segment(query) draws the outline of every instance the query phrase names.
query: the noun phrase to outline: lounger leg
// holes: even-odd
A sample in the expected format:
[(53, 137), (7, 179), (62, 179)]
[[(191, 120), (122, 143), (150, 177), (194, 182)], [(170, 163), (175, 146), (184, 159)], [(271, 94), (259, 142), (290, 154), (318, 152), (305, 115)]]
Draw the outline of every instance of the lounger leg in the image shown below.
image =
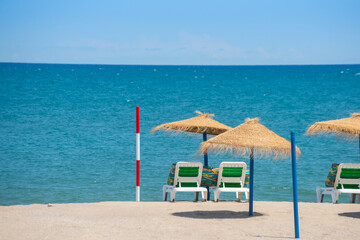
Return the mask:
[(174, 190), (172, 190), (170, 196), (171, 194), (171, 202), (174, 202), (175, 200), (176, 191)]
[(220, 190), (218, 191), (217, 192), (217, 201), (219, 201), (219, 197), (221, 192)]
[(168, 194), (166, 190), (166, 186), (163, 186), (163, 201), (167, 201), (167, 196)]
[(337, 200), (336, 197), (336, 192), (331, 192), (332, 203), (335, 204)]
[(351, 203), (355, 203), (356, 194), (351, 194)]
[(338, 192), (334, 192), (330, 195), (332, 195), (332, 202), (334, 203), (338, 203), (339, 194), (341, 193)]
[(217, 190), (213, 191), (214, 198), (214, 202), (217, 202)]
[(317, 188), (316, 187), (316, 191), (317, 201), (318, 203), (323, 201), (320, 200), (321, 190), (322, 189)]
[(214, 198), (214, 202), (218, 202), (219, 198), (219, 192), (220, 191), (216, 190), (213, 192)]
[(245, 192), (245, 200), (248, 201), (249, 197), (249, 193), (247, 192)]
[(237, 201), (241, 202), (241, 192), (236, 192), (236, 197)]
[(194, 193), (195, 200), (193, 201), (197, 202), (199, 199), (199, 192), (194, 192)]
[(320, 202), (322, 203), (324, 198), (324, 194), (321, 194), (321, 198)]
[(201, 192), (202, 196), (202, 201), (205, 202), (207, 201), (207, 197), (208, 193), (207, 195), (208, 192), (207, 191), (203, 191)]

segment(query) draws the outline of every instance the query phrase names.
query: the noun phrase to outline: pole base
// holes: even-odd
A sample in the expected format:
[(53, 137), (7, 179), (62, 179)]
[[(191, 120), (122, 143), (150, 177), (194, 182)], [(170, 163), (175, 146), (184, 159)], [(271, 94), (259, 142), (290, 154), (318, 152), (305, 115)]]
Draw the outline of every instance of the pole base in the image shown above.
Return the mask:
[(136, 186), (136, 201), (139, 202), (140, 200), (140, 186)]

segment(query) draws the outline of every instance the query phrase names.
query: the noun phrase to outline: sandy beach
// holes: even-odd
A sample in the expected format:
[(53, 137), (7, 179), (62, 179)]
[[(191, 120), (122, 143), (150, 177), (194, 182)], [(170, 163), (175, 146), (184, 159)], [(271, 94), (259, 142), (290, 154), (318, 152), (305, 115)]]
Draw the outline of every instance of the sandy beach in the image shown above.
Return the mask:
[[(32, 205), (0, 206), (0, 239), (116, 239), (202, 239), (290, 239), (294, 237), (293, 211), (291, 202), (254, 202), (254, 217), (248, 217), (248, 204), (235, 202), (179, 202), (174, 203), (166, 202), (109, 202), (72, 204)], [(299, 203), (300, 227), (300, 239), (356, 239), (360, 234), (360, 204)]]

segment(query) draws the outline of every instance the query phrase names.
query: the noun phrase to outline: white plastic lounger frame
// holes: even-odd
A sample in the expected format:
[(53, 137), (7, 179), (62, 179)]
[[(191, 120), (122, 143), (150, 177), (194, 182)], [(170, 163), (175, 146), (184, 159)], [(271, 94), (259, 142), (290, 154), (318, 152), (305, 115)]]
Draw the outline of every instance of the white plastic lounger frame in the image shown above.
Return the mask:
[[(352, 201), (353, 202), (355, 201), (354, 196), (358, 195), (358, 203), (360, 200), (360, 178), (340, 178), (341, 173), (342, 169), (360, 169), (360, 164), (349, 164), (343, 163), (338, 166), (337, 174), (335, 180), (334, 187), (328, 188), (322, 188), (320, 187), (316, 188), (317, 198), (317, 202), (323, 202), (323, 198), (325, 194), (327, 194), (331, 195), (332, 199), (332, 203), (336, 203), (338, 202), (338, 198), (341, 193), (346, 193), (350, 194), (349, 197), (353, 196)], [(358, 184), (359, 189), (354, 189), (344, 188), (344, 184)], [(341, 186), (341, 189), (337, 189), (338, 184), (342, 185)]]
[[(214, 200), (216, 203), (219, 199), (219, 196), (221, 192), (235, 192), (236, 194), (236, 199), (241, 202), (241, 193), (244, 192), (245, 194), (246, 202), (248, 199), (249, 189), (244, 187), (245, 181), (246, 172), (246, 168), (247, 166), (245, 162), (223, 162), (220, 164), (218, 178), (216, 187), (210, 187), (210, 192), (214, 192)], [(223, 174), (224, 167), (241, 167), (242, 169), (242, 173), (241, 177), (224, 177)], [(225, 187), (226, 183), (240, 183), (240, 187)], [(221, 187), (221, 183), (223, 183), (222, 185)]]
[[(167, 193), (170, 193), (170, 199), (172, 202), (175, 201), (175, 196), (177, 192), (194, 192), (195, 197), (195, 201), (198, 201), (198, 196), (199, 192), (201, 193), (203, 202), (204, 201), (206, 201), (207, 191), (208, 190), (204, 187), (200, 187), (201, 183), (202, 174), (203, 168), (203, 164), (199, 162), (178, 162), (176, 165), (175, 170), (174, 181), (173, 185), (164, 185), (163, 188), (163, 200), (166, 201), (167, 199)], [(179, 171), (180, 167), (197, 167), (199, 168), (197, 176), (190, 176), (192, 177), (184, 176), (179, 176)], [(196, 187), (188, 187), (182, 186), (182, 183), (196, 183)]]

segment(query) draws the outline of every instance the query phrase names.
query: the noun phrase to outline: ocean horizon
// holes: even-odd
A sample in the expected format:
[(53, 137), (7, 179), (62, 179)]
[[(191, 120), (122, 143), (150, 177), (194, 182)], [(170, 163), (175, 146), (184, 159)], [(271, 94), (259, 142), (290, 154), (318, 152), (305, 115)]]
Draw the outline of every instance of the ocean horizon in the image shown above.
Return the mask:
[(52, 62), (12, 62), (2, 61), (4, 62), (0, 62), (0, 64), (26, 64), (49, 65), (82, 65), (95, 66), (93, 65), (100, 66), (170, 66), (168, 67), (175, 66), (192, 66), (196, 67), (201, 66), (207, 66), (212, 67), (210, 66), (219, 67), (225, 66), (234, 67), (238, 66), (236, 67), (246, 66), (250, 67), (255, 66), (261, 67), (266, 66), (347, 66), (360, 65), (360, 63), (339, 63), (329, 64), (325, 63), (301, 64), (140, 64), (128, 64), (124, 63), (120, 64), (100, 63), (64, 63), (58, 62), (60, 63)]
[[(360, 163), (359, 139), (348, 140), (334, 136), (305, 136), (306, 129), (315, 122), (349, 117), (351, 113), (360, 112), (360, 64), (318, 65), (135, 65), (0, 63), (0, 205), (94, 202), (107, 201), (135, 201), (135, 108), (140, 105), (141, 117), (141, 201), (162, 201), (162, 187), (167, 181), (171, 164), (180, 161), (204, 161), (195, 155), (202, 141), (202, 135), (176, 136), (162, 132), (151, 133), (152, 128), (163, 123), (178, 121), (196, 116), (196, 111), (215, 114), (214, 119), (231, 127), (239, 126), (247, 118), (260, 117), (260, 123), (290, 141), (290, 131), (295, 132), (296, 142), (302, 153), (297, 159), (298, 189), (299, 202), (316, 202), (315, 188), (324, 184), (332, 163)], [(277, 160), (255, 158), (254, 197), (256, 201), (292, 201), (291, 159)], [(209, 166), (218, 168), (222, 161), (244, 161), (249, 165), (249, 158), (226, 155), (209, 154)], [(193, 200), (192, 194), (178, 193), (175, 200)], [(235, 200), (235, 194), (221, 194), (221, 200)], [(348, 196), (342, 195), (339, 201), (348, 202)], [(325, 201), (330, 202), (330, 197), (326, 196)]]

